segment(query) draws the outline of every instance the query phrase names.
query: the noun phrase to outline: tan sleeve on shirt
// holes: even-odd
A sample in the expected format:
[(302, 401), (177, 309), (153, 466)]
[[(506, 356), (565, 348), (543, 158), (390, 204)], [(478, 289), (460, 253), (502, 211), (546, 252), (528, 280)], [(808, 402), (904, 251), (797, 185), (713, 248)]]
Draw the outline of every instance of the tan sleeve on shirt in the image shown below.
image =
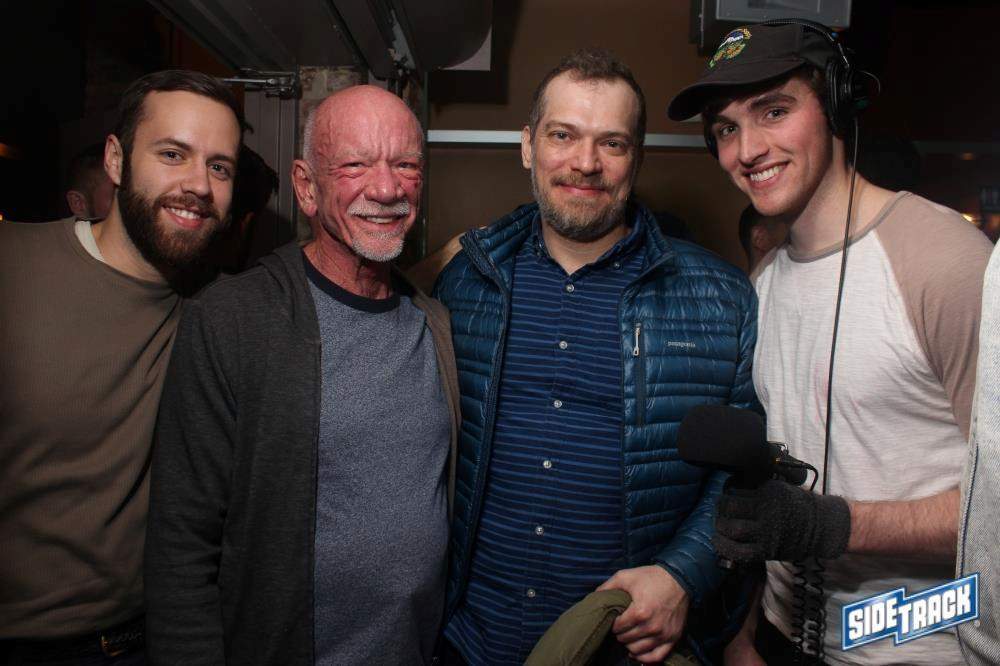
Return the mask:
[(953, 413), (964, 437), (968, 438), (976, 368), (983, 278), (992, 248), (984, 234), (954, 211), (911, 194), (900, 198), (876, 229), (901, 292), (909, 319), (931, 367), (950, 397)]

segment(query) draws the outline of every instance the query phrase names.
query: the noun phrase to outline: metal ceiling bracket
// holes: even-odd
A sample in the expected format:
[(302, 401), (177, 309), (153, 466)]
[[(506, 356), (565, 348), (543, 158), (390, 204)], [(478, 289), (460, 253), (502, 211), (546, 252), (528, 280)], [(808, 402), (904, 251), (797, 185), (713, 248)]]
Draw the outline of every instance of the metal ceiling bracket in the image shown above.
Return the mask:
[(414, 70), (416, 67), (416, 63), (411, 52), (409, 45), (394, 11), (390, 10), (390, 14), (392, 25), (393, 40), (389, 51), (398, 70)]
[(298, 72), (263, 71), (247, 68), (241, 68), (237, 76), (223, 79), (226, 83), (243, 85), (249, 90), (259, 90), (264, 92), (266, 96), (287, 99), (296, 98), (301, 95), (301, 87)]

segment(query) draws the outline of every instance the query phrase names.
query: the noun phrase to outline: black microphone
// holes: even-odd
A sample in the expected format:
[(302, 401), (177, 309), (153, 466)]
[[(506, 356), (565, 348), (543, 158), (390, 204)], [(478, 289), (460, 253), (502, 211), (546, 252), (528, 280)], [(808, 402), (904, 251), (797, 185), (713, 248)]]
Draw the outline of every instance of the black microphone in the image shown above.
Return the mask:
[(811, 467), (789, 455), (783, 445), (767, 441), (763, 418), (755, 412), (726, 405), (702, 405), (693, 408), (685, 415), (680, 424), (677, 440), (680, 459), (690, 464), (722, 470), (732, 474), (731, 486), (753, 489), (772, 477), (777, 477), (795, 485), (803, 484)]
[[(812, 467), (788, 455), (783, 445), (767, 441), (763, 418), (755, 412), (726, 405), (702, 405), (693, 408), (685, 415), (680, 424), (677, 440), (679, 455), (683, 461), (696, 466), (713, 468), (728, 472), (732, 475), (728, 483), (731, 487), (751, 489), (776, 476), (795, 485), (802, 485), (807, 477), (807, 470)], [(720, 556), (718, 563), (723, 569), (735, 569), (736, 563)]]

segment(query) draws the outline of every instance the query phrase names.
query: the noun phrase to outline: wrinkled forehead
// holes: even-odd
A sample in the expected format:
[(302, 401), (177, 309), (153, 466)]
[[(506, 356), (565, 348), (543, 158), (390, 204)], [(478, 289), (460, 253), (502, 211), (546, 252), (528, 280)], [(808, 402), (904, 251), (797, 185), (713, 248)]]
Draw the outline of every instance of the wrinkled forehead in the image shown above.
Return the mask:
[(640, 103), (636, 94), (624, 80), (615, 78), (586, 78), (574, 76), (573, 72), (565, 72), (551, 80), (542, 93), (542, 114), (539, 120), (541, 125), (552, 121), (563, 122), (575, 120), (585, 120), (600, 124), (624, 133), (633, 133), (640, 111)]
[(413, 114), (395, 109), (381, 111), (360, 109), (341, 113), (326, 113), (319, 117), (314, 131), (317, 152), (330, 159), (345, 155), (390, 159), (410, 155), (422, 156), (424, 139), (422, 129)]

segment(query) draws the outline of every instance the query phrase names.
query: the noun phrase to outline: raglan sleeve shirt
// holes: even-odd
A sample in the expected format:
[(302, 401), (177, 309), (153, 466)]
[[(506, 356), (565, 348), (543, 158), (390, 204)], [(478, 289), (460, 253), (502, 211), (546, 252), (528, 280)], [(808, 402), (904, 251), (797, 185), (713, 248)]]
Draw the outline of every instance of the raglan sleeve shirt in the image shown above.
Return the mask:
[[(975, 382), (983, 275), (992, 249), (988, 240), (978, 229), (949, 209), (911, 195), (899, 199), (900, 216), (876, 229), (887, 256), (916, 336), (929, 364), (951, 401), (953, 414), (964, 439), (969, 436), (971, 408)], [(946, 237), (938, 233), (938, 225), (948, 225), (950, 232)]]

